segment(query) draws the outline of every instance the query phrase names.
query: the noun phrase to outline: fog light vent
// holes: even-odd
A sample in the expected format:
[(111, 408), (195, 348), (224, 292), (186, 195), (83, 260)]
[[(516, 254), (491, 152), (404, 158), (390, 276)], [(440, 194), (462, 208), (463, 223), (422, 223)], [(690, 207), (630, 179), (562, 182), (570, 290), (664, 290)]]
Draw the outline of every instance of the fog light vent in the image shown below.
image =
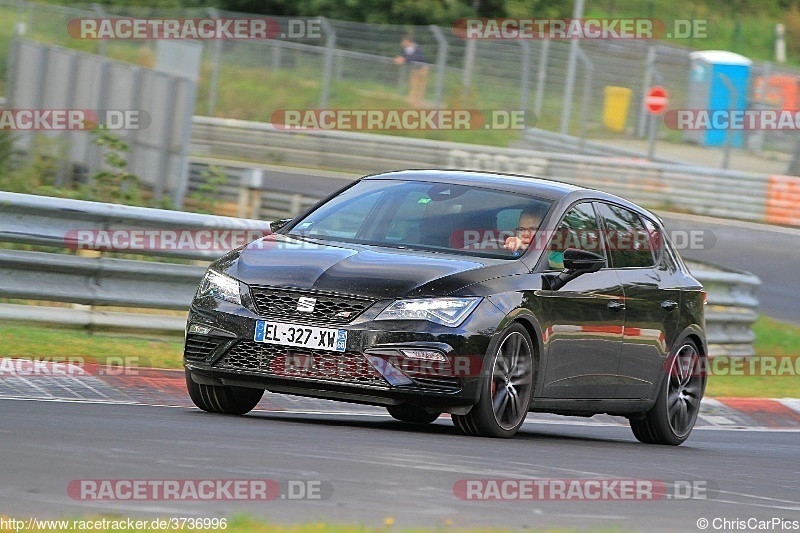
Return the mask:
[(421, 349), (400, 349), (401, 353), (405, 356), (409, 358), (419, 359), (431, 361), (440, 361), (445, 362), (447, 360), (444, 355), (439, 352), (435, 350)]

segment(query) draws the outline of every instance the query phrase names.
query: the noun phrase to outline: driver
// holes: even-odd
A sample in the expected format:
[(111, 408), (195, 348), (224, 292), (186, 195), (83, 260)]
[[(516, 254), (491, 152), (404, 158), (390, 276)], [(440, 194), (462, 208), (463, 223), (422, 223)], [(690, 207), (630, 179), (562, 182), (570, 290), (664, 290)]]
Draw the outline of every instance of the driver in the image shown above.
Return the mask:
[[(531, 209), (522, 210), (519, 221), (519, 226), (515, 230), (515, 235), (507, 237), (503, 247), (514, 253), (515, 257), (521, 255), (530, 245), (535, 235), (543, 220), (543, 214)], [(553, 269), (563, 269), (563, 252), (551, 250), (548, 255), (548, 259), (549, 267)]]
[(507, 237), (504, 244), (504, 248), (520, 254), (526, 250), (532, 241), (534, 236), (542, 221), (542, 215), (536, 211), (528, 209), (522, 211), (519, 221), (519, 226), (515, 230), (515, 235)]

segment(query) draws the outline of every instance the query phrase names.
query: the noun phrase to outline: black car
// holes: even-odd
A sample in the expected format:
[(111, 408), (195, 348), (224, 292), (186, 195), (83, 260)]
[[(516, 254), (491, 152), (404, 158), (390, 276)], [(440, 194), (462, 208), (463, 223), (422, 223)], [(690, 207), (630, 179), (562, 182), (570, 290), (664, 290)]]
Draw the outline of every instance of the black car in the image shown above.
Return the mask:
[(705, 387), (703, 368), (707, 351), (704, 329), (705, 294), (670, 242), (657, 216), (617, 196), (554, 181), (482, 172), (411, 170), (371, 175), (356, 181), (299, 216), (275, 227), (275, 233), (229, 253), (211, 264), (192, 302), (187, 325), (184, 361), (189, 394), (196, 405), (209, 412), (243, 414), (254, 408), (265, 391), (385, 406), (396, 420), (426, 424), (448, 412), (457, 428), (470, 436), (512, 437), (530, 411), (586, 416), (603, 413), (628, 417), (635, 437), (644, 443), (682, 444), (694, 426)]

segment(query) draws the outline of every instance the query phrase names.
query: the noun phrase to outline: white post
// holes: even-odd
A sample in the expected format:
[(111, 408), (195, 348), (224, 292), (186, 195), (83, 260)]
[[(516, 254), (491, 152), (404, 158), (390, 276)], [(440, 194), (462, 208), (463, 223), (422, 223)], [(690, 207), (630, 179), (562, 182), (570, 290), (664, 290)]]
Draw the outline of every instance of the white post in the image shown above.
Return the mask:
[(775, 27), (776, 38), (775, 45), (775, 59), (776, 63), (781, 64), (785, 63), (786, 59), (785, 25), (778, 22)]

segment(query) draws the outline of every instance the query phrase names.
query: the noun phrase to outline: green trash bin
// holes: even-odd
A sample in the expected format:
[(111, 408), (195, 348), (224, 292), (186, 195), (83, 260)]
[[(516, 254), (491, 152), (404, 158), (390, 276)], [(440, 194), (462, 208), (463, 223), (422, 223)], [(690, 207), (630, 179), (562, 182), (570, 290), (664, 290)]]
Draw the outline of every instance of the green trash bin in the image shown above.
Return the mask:
[(616, 132), (624, 132), (626, 126), (629, 108), (632, 94), (632, 90), (626, 87), (612, 86), (605, 86), (604, 93), (603, 125), (610, 130)]

